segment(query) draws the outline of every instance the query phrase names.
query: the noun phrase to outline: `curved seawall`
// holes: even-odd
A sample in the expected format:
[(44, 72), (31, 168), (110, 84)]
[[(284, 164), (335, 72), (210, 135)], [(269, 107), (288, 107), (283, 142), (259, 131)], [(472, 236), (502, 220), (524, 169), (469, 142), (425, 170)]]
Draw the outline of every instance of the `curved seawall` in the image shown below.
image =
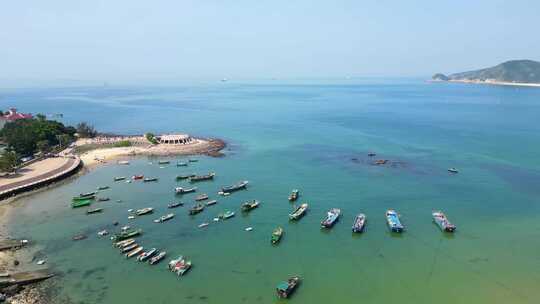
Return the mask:
[(3, 200), (24, 192), (33, 190), (45, 186), (63, 179), (77, 172), (82, 166), (82, 162), (79, 157), (65, 157), (69, 160), (61, 166), (33, 177), (0, 186), (0, 200)]

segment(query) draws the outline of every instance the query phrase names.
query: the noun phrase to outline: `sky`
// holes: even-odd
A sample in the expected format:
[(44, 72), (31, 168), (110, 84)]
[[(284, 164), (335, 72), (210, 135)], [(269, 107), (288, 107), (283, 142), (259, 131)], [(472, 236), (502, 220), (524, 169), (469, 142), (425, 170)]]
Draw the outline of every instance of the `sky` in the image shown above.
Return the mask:
[(157, 82), (175, 79), (231, 79), (367, 77), (427, 77), (437, 72), (449, 73), (491, 66), (510, 59), (527, 59), (540, 60), (540, 41), (537, 30), (540, 26), (540, 1), (459, 0), (447, 1), (420, 0), (398, 1), (380, 1), (252, 0), (221, 1), (215, 0), (174, 1), (100, 0), (87, 1), (65, 0), (3, 1), (0, 7), (0, 83), (74, 81), (120, 82), (124, 83)]

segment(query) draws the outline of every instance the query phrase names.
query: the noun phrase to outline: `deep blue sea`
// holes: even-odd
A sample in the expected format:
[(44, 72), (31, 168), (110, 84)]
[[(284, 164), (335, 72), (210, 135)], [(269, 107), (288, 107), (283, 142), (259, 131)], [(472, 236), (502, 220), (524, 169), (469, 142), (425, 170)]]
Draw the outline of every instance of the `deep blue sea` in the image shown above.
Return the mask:
[[(0, 108), (17, 107), (21, 112), (62, 113), (64, 123), (91, 122), (99, 131), (123, 134), (186, 132), (196, 136), (221, 138), (228, 142), (224, 158), (196, 157), (200, 160), (186, 168), (175, 167), (176, 158), (171, 158), (171, 165), (159, 166), (156, 158), (132, 158), (130, 166), (103, 165), (49, 190), (18, 200), (11, 227), (13, 236), (34, 239), (49, 267), (58, 272), (56, 302), (61, 303), (245, 303), (440, 303), (538, 303), (540, 278), (540, 122), (540, 89), (479, 85), (429, 83), (415, 79), (353, 79), (349, 80), (230, 82), (187, 84), (174, 87), (118, 87), (114, 86), (41, 89), (0, 89)], [(139, 242), (146, 247), (166, 248), (170, 258), (181, 254), (190, 257), (195, 267), (181, 279), (166, 270), (165, 262), (153, 267), (122, 257), (106, 238), (99, 238), (95, 233), (104, 228), (114, 231), (113, 220), (145, 230)], [(189, 183), (174, 180), (177, 174), (217, 172), (216, 180), (199, 184), (199, 191), (219, 200), (218, 204), (191, 218), (187, 213), (195, 195), (181, 197), (186, 206), (174, 210), (176, 217), (165, 224), (154, 224), (152, 220), (168, 212), (166, 205), (176, 199), (172, 188)], [(112, 186), (102, 194), (111, 197), (111, 202), (93, 204), (105, 208), (104, 213), (88, 217), (83, 210), (69, 208), (70, 197), (102, 185)], [(304, 281), (290, 300), (279, 300), (275, 295), (275, 285), (295, 273)], [(289, 223), (288, 216), (294, 206), (286, 198), (294, 187), (301, 190), (300, 202), (309, 202), (309, 213), (298, 222)], [(459, 228), (454, 235), (443, 234), (432, 222), (431, 211), (442, 209)], [(407, 230), (399, 236), (388, 232), (383, 213), (391, 207), (398, 211)], [(241, 180), (250, 180), (249, 189), (224, 198), (216, 194), (220, 187)], [(332, 230), (321, 230), (320, 223), (329, 208), (342, 208), (342, 217)], [(113, 177), (138, 174), (160, 177), (157, 183), (113, 183)], [(351, 233), (352, 218), (361, 211), (368, 216), (367, 230), (359, 236)], [(154, 215), (128, 220), (128, 209), (155, 207)], [(257, 198), (262, 206), (247, 215), (240, 214), (240, 202)], [(286, 230), (279, 246), (270, 245), (270, 234), (277, 225)], [(211, 219), (227, 209), (238, 213), (228, 221), (216, 223)], [(388, 164), (376, 167), (367, 152), (377, 152), (375, 159), (388, 159)], [(86, 240), (75, 242), (70, 238), (80, 232), (89, 236)], [(207, 220), (211, 225), (204, 230), (196, 227)], [(448, 174), (448, 167), (459, 168), (459, 174)]]

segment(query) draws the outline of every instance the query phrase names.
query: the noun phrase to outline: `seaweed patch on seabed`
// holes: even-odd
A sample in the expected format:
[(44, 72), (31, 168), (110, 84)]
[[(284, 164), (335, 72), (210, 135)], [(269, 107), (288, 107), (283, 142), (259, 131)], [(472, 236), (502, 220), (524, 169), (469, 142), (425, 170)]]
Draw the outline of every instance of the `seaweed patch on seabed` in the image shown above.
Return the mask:
[(82, 279), (86, 279), (91, 276), (95, 274), (100, 272), (104, 272), (106, 269), (106, 267), (102, 266), (87, 270), (82, 274)]

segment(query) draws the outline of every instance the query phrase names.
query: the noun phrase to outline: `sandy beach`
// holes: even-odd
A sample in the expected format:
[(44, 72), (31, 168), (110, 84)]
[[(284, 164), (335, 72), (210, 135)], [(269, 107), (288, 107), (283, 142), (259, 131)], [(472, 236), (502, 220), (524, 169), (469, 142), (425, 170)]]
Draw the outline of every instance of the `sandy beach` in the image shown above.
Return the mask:
[[(165, 156), (184, 155), (207, 154), (214, 156), (219, 153), (219, 151), (225, 147), (225, 143), (223, 141), (215, 139), (194, 139), (192, 143), (185, 145), (142, 145), (127, 147), (110, 147), (98, 148), (81, 154), (80, 157), (83, 162), (85, 167), (90, 168), (100, 164), (104, 164), (113, 161), (135, 156), (147, 155), (150, 156)], [(78, 141), (75, 145), (80, 147), (88, 144), (87, 141)]]

